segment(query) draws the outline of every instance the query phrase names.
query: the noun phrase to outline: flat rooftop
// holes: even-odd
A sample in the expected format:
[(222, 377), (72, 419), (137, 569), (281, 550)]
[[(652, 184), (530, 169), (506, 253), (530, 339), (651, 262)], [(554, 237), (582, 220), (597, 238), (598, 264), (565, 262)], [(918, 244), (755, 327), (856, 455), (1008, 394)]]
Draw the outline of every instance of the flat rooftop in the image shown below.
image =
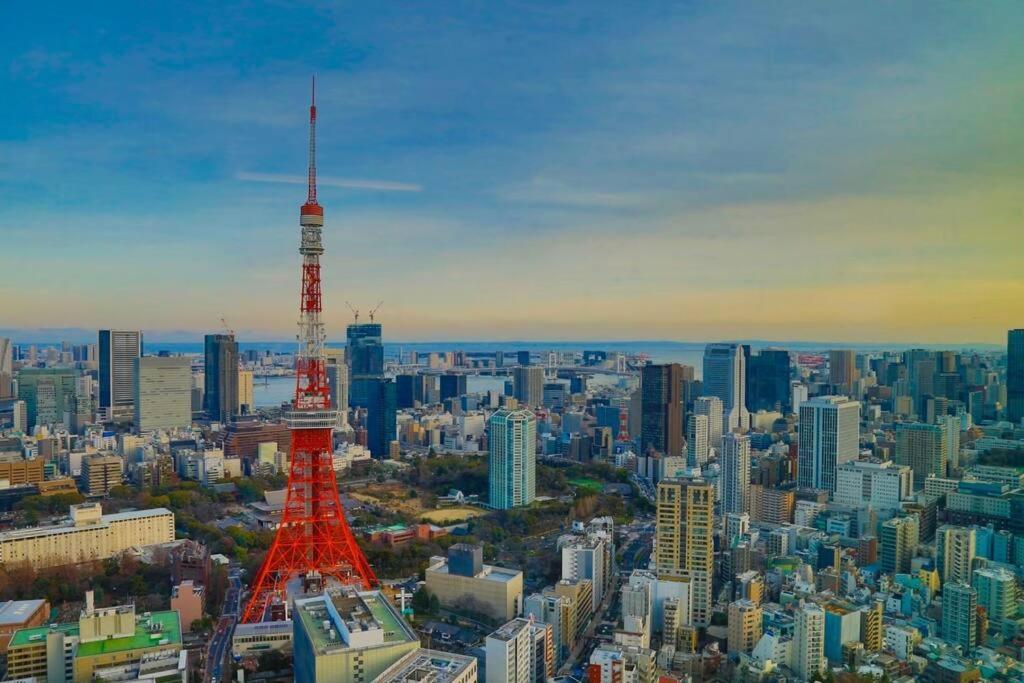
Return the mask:
[[(5, 626), (22, 624), (40, 609), (47, 601), (40, 599), (29, 600), (0, 602), (0, 625)], [(43, 616), (48, 618), (48, 614)]]
[(426, 649), (421, 649), (410, 653), (390, 667), (376, 679), (376, 683), (446, 683), (456, 679), (477, 663), (474, 657)]
[[(143, 616), (137, 617), (135, 635), (121, 638), (114, 638), (79, 644), (76, 657), (89, 657), (106, 654), (181, 644), (181, 632), (179, 615), (177, 611), (152, 612), (149, 617)], [(48, 626), (17, 630), (10, 643), (10, 647), (24, 646), (38, 642), (44, 645), (46, 636), (50, 631), (59, 631), (68, 636), (77, 636), (79, 632), (78, 622), (57, 625), (53, 630)]]
[[(329, 601), (350, 632), (358, 624), (363, 624), (370, 628), (380, 628), (383, 634), (383, 643), (371, 647), (385, 646), (414, 640), (418, 642), (418, 638), (397, 612), (378, 591), (350, 592), (331, 591), (323, 595), (296, 602), (293, 617), (298, 616), (311, 640), (315, 650), (319, 653), (335, 650), (349, 649), (332, 614), (325, 603)], [(328, 629), (324, 628), (324, 621), (330, 622)], [(336, 635), (333, 639), (329, 631), (333, 629)]]
[[(468, 578), (492, 581), (500, 583), (507, 583), (517, 577), (522, 575), (522, 570), (510, 569), (484, 564), (480, 573)], [(431, 562), (428, 566), (428, 571), (436, 573), (445, 574), (449, 574), (448, 562), (446, 557), (435, 556), (431, 558)]]

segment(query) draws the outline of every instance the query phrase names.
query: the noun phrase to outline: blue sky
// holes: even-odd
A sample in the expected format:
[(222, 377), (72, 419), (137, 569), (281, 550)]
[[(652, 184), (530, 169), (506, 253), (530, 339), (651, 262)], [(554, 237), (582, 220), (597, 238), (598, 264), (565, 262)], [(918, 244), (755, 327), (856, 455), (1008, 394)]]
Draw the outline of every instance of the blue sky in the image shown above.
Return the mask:
[(0, 316), (9, 327), (140, 327), (153, 331), (218, 329), (221, 316), (250, 338), (286, 338), (293, 333), (298, 284), (297, 211), (305, 189), (285, 181), (304, 175), (309, 76), (318, 78), (320, 196), (326, 210), (325, 303), (332, 334), (350, 318), (345, 300), (365, 309), (384, 298), (380, 319), (392, 339), (760, 338), (990, 343), (1024, 321), (1024, 198), (1023, 3), (768, 3), (439, 2), (379, 3), (184, 3), (180, 6), (110, 2), (93, 6), (16, 3), (5, 8), (0, 39), (9, 58), (0, 79), (0, 264)]

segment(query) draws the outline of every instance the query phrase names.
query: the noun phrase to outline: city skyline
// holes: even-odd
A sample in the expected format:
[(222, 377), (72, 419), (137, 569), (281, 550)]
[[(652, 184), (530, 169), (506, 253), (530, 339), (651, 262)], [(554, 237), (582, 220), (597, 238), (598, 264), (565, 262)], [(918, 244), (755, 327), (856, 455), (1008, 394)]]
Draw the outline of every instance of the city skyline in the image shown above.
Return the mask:
[(738, 337), (903, 344), (1000, 344), (1024, 316), (1023, 256), (1009, 246), (1020, 229), (1023, 136), (1017, 131), (1020, 85), (1014, 68), (1024, 57), (1013, 30), (1024, 16), (1020, 4), (938, 5), (927, 16), (908, 4), (824, 9), (795, 4), (595, 7), (571, 3), (559, 8), (444, 7), (237, 9), (123, 12), (115, 4), (94, 10), (68, 7), (41, 32), (17, 30), (40, 22), (39, 7), (18, 6), (1, 34), (14, 58), (0, 85), (9, 107), (0, 113), (0, 230), (16, 248), (2, 250), (0, 267), (14, 276), (0, 286), (5, 326), (217, 332), (221, 315), (250, 339), (290, 339), (295, 313), (294, 203), (302, 198), (304, 103), (311, 71), (319, 76), (321, 185), (325, 207), (325, 319), (333, 339), (342, 339), (349, 300), (365, 312), (380, 299), (387, 338), (406, 341), (557, 339), (734, 339)]

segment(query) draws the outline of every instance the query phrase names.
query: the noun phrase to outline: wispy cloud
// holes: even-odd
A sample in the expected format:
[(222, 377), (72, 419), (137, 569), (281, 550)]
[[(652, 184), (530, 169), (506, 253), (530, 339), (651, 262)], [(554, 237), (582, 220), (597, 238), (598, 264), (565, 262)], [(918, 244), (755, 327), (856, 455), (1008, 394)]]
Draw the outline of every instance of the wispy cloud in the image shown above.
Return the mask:
[[(329, 176), (318, 176), (317, 181), (319, 186), (394, 192), (422, 192), (424, 188), (421, 184), (382, 180), (366, 179), (338, 178)], [(236, 174), (237, 180), (261, 182), (303, 185), (307, 184), (307, 177), (303, 175), (258, 173), (254, 172), (240, 172)]]

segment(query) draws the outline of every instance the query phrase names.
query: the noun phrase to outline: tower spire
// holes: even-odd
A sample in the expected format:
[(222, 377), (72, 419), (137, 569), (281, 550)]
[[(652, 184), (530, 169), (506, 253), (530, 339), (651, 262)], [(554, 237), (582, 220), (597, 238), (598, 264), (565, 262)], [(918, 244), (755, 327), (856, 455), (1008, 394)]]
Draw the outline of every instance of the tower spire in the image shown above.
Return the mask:
[(317, 205), (316, 170), (315, 147), (316, 116), (315, 93), (315, 75), (313, 75), (311, 85), (311, 103), (309, 111), (310, 115), (308, 178), (308, 186), (307, 205)]

